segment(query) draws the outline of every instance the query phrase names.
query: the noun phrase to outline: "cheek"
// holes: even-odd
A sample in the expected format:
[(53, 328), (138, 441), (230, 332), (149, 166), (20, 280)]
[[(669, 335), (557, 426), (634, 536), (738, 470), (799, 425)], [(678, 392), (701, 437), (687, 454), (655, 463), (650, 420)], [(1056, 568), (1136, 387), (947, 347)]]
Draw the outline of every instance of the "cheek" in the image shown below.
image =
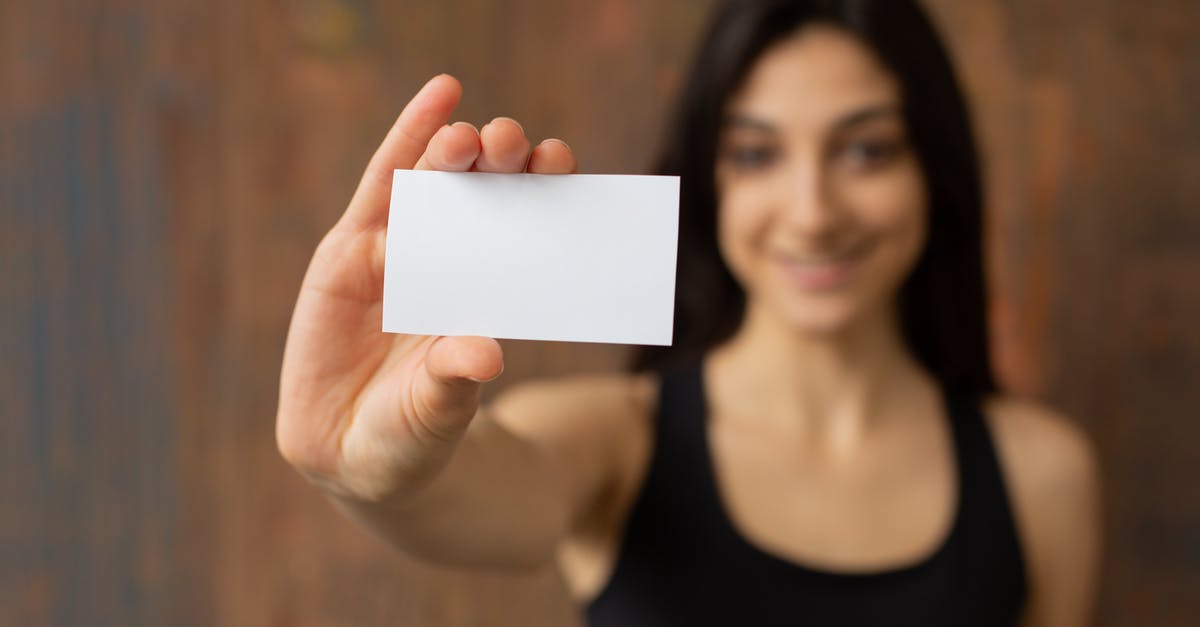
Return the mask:
[(884, 288), (897, 289), (914, 267), (927, 237), (927, 198), (921, 173), (913, 168), (858, 190), (853, 205), (859, 207), (860, 223), (877, 237), (878, 248), (872, 264), (872, 272), (876, 283), (883, 283)]

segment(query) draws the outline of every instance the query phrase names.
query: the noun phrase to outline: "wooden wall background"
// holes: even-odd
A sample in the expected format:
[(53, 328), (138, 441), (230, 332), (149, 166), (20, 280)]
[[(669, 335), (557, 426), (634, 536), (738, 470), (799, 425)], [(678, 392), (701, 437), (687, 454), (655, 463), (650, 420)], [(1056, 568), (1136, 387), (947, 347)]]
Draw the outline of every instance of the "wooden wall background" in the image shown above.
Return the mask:
[[(467, 86), (462, 118), (479, 123), (501, 113), (519, 118), (534, 138), (555, 135), (571, 140), (586, 172), (638, 172), (650, 161), (670, 97), (711, 1), (259, 0), (3, 0), (0, 17), (0, 625), (315, 625), (484, 625), (569, 624), (574, 618), (550, 573), (520, 579), (437, 569), (391, 553), (341, 518), (279, 459), (272, 442), (278, 366), (290, 309), (309, 253), (347, 201), (363, 165), (395, 114), (424, 79), (441, 70), (457, 74)], [(1099, 444), (1107, 480), (1107, 553), (1099, 624), (1181, 626), (1200, 622), (1200, 291), (1200, 5), (1190, 0), (1127, 2), (1085, 0), (932, 0), (971, 93), (989, 161), (996, 345), (1003, 378), (1011, 388), (1049, 400), (1080, 419)], [(506, 382), (543, 374), (613, 368), (623, 356), (619, 348), (509, 342)]]

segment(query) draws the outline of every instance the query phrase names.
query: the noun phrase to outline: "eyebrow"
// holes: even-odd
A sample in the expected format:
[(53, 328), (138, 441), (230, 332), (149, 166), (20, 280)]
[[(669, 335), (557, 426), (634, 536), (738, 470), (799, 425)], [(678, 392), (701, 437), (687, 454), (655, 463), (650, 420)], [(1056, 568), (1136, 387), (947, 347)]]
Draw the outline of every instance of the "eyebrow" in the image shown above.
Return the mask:
[[(901, 114), (901, 107), (891, 104), (882, 104), (862, 108), (843, 116), (835, 121), (833, 125), (834, 130), (842, 130), (862, 123), (869, 120)], [(777, 126), (769, 121), (749, 115), (741, 114), (736, 114), (725, 117), (723, 126), (770, 132), (778, 132)]]

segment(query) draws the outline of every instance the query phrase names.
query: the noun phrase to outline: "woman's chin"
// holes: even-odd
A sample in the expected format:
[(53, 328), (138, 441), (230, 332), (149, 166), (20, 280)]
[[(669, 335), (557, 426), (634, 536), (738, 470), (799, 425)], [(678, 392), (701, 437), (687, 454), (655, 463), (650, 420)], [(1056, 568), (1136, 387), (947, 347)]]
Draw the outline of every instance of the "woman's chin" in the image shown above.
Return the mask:
[(859, 308), (848, 302), (823, 302), (819, 299), (815, 301), (797, 302), (789, 303), (777, 313), (785, 327), (798, 335), (819, 337), (824, 336), (837, 336), (843, 334), (853, 327), (860, 318), (862, 313)]

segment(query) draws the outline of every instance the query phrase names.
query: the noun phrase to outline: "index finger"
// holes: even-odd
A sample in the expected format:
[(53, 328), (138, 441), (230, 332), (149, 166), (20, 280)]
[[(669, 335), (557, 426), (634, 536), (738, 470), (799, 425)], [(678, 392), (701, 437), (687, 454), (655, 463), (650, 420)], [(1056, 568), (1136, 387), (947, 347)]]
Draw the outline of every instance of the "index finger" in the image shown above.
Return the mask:
[(441, 74), (430, 79), (405, 107), (370, 161), (342, 219), (355, 227), (363, 229), (385, 224), (394, 169), (411, 169), (419, 159), (433, 135), (445, 124), (461, 99), (462, 87), (458, 80), (447, 74)]

